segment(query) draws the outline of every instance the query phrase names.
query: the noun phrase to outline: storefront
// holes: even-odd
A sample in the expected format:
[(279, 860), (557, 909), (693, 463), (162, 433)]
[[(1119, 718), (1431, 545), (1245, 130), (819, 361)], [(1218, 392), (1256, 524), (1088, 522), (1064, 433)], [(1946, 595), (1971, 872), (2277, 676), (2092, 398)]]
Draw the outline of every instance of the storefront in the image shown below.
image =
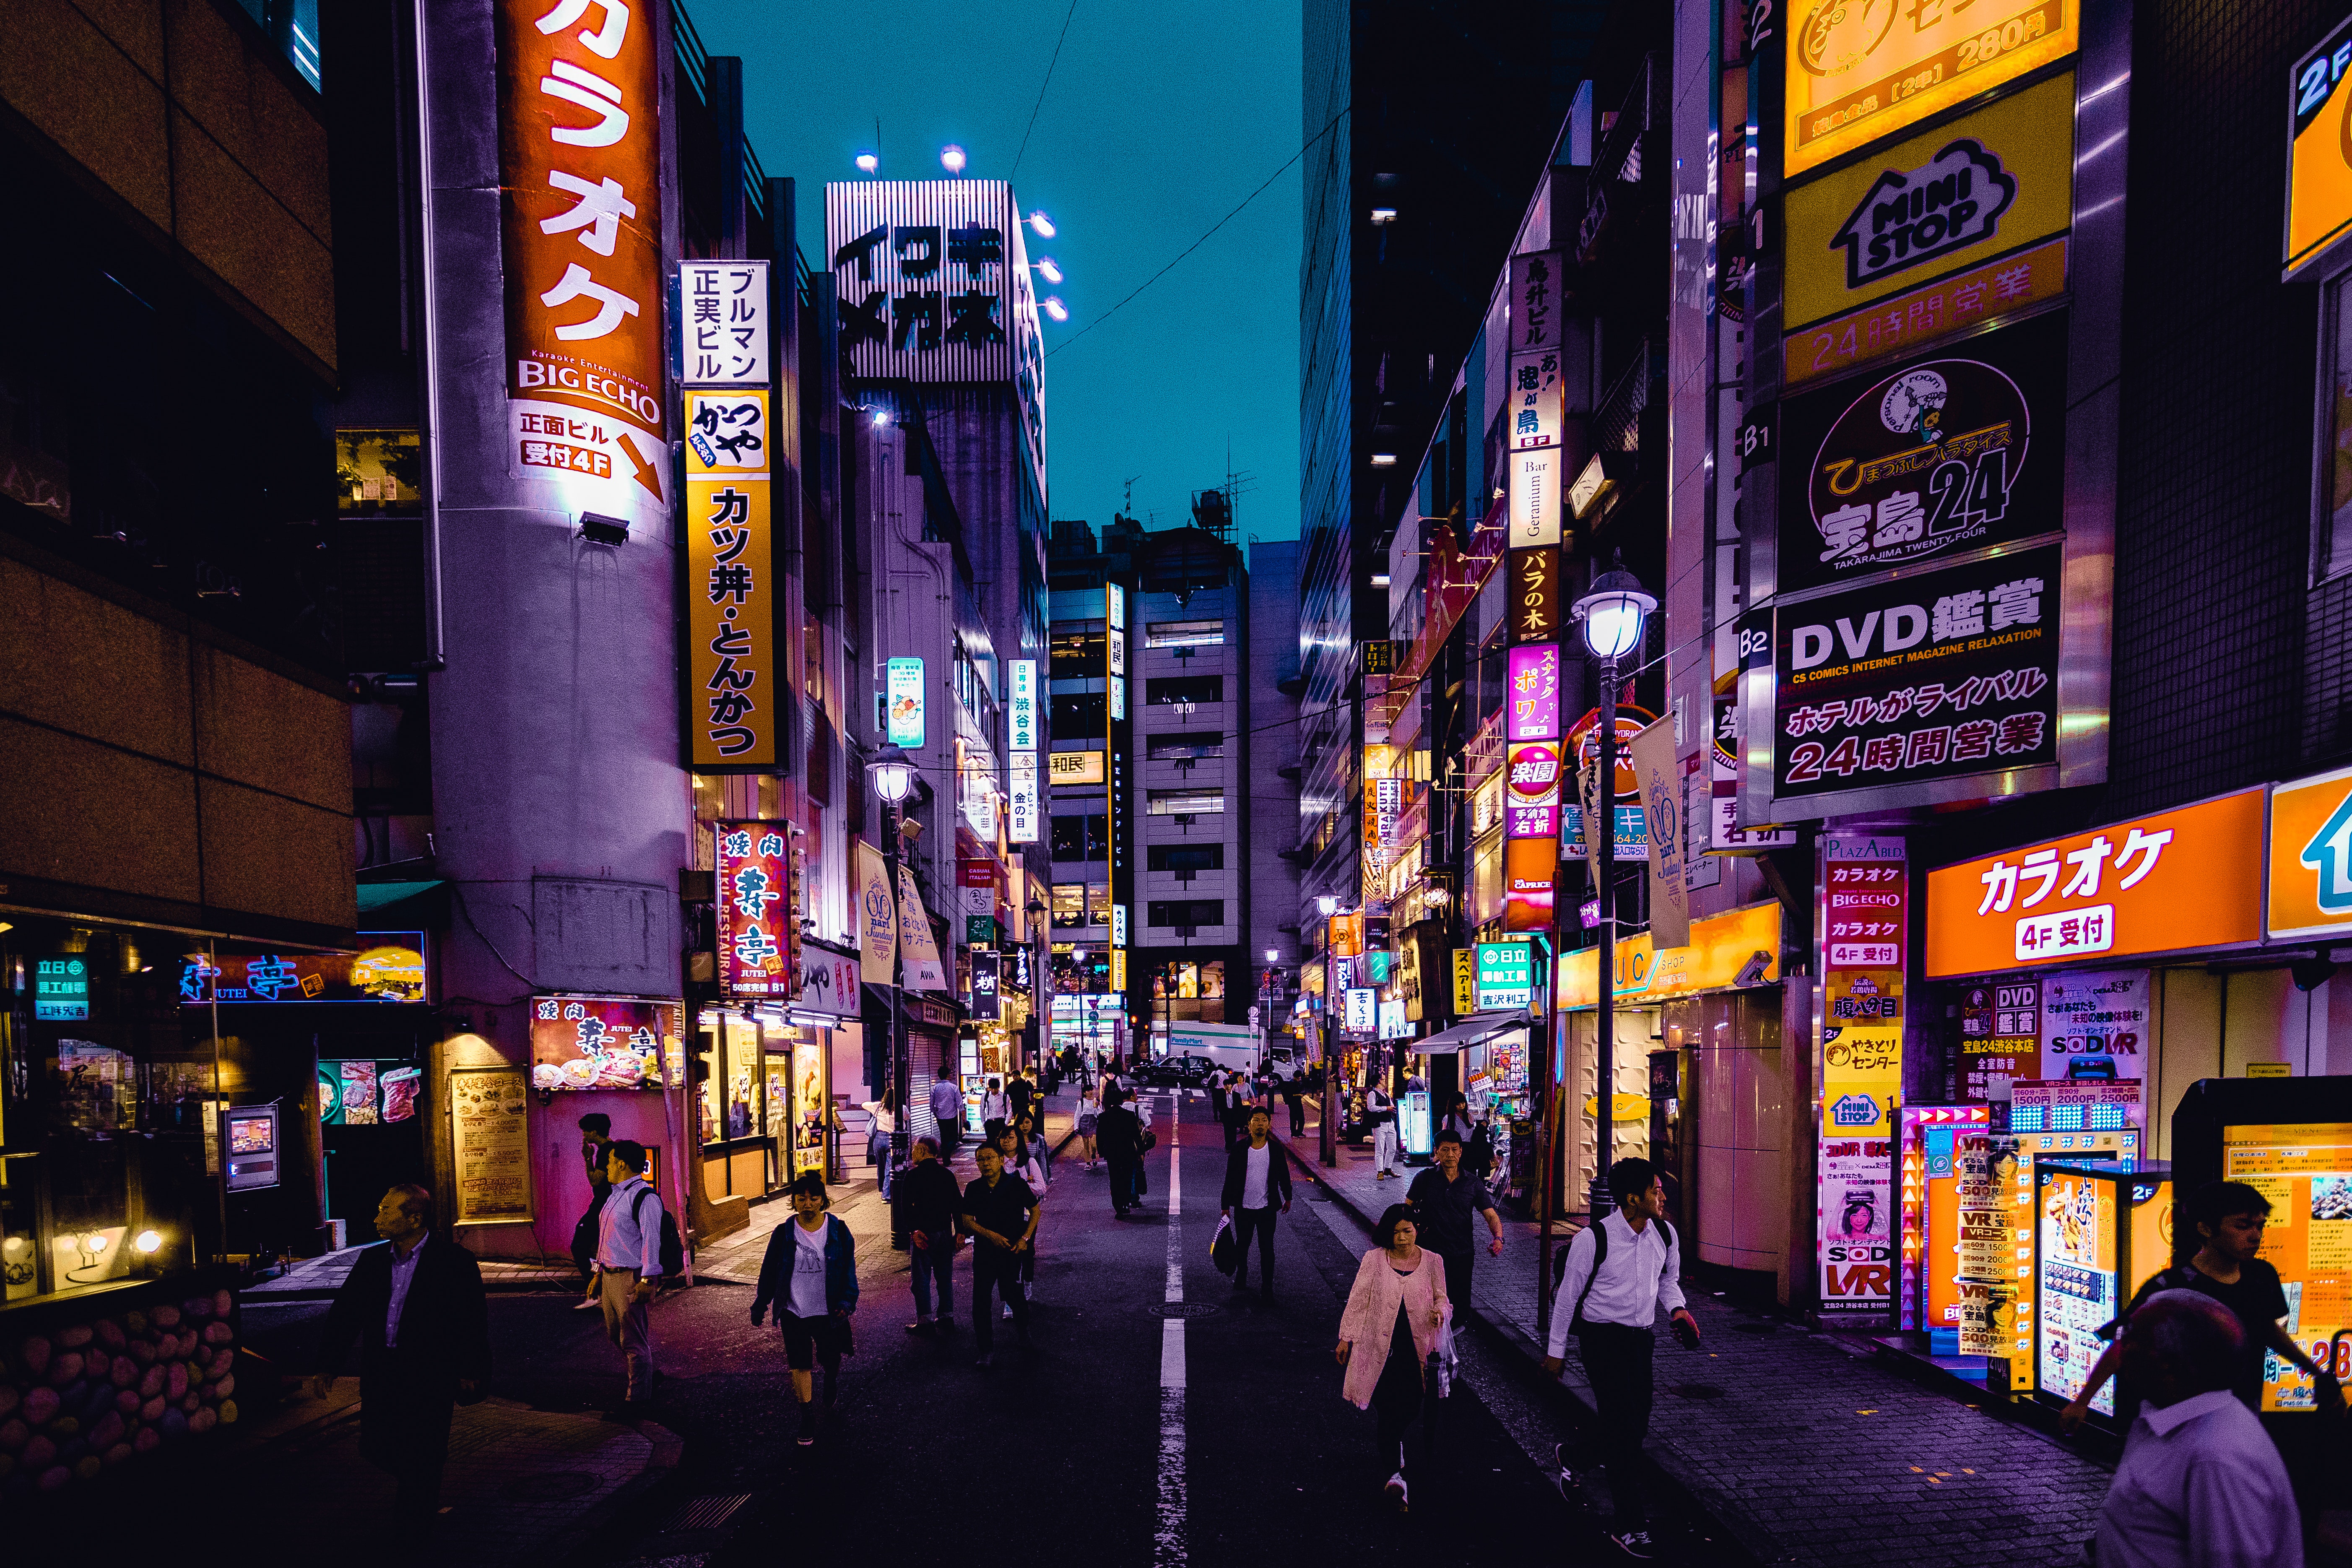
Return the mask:
[(566, 1257), (573, 1226), (593, 1201), (579, 1120), (594, 1112), (609, 1118), (612, 1138), (640, 1142), (649, 1154), (646, 1178), (676, 1215), (688, 1215), (687, 1195), (702, 1144), (696, 1135), (688, 1048), (677, 1000), (557, 994), (531, 997), (528, 1074), (479, 1036), (461, 1033), (442, 1043), (436, 1069), (448, 1086), (448, 1189), (454, 1227), (529, 1226), (542, 1257)]

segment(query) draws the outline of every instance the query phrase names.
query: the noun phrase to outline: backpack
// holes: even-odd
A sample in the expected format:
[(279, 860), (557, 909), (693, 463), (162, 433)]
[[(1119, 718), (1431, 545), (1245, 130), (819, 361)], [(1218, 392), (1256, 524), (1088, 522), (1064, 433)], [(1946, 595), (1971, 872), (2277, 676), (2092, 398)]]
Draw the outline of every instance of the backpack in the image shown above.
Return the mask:
[[(1589, 1227), (1595, 1239), (1595, 1254), (1592, 1268), (1573, 1305), (1570, 1331), (1580, 1335), (1585, 1326), (1580, 1312), (1608, 1258), (1609, 1237), (1604, 1226), (1597, 1224)], [(1553, 1287), (1556, 1293), (1564, 1279), (1569, 1249), (1564, 1247), (1555, 1261)], [(1675, 1244), (1675, 1233), (1666, 1219), (1660, 1217), (1651, 1222), (1657, 1226), (1670, 1250)]]
[[(676, 1279), (684, 1273), (685, 1256), (681, 1238), (671, 1212), (664, 1205), (661, 1212), (657, 1252), (657, 1259), (664, 1279)], [(632, 1205), (632, 1223), (641, 1223), (642, 1205), (646, 1199), (655, 1195), (649, 1187), (638, 1194)]]

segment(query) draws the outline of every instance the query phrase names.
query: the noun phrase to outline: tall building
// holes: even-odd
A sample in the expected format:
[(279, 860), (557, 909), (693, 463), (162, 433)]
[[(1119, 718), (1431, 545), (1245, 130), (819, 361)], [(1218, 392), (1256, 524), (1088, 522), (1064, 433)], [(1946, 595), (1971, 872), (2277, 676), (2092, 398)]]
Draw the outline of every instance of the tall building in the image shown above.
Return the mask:
[(1246, 545), (1247, 591), (1245, 680), (1248, 721), (1244, 737), (1246, 750), (1239, 776), (1249, 826), (1245, 875), (1250, 892), (1248, 928), (1243, 939), (1246, 958), (1257, 976), (1252, 994), (1268, 1030), (1290, 1029), (1292, 1005), (1298, 993), (1300, 939), (1299, 865), (1292, 850), (1301, 770), (1297, 616), (1297, 541), (1253, 541)]

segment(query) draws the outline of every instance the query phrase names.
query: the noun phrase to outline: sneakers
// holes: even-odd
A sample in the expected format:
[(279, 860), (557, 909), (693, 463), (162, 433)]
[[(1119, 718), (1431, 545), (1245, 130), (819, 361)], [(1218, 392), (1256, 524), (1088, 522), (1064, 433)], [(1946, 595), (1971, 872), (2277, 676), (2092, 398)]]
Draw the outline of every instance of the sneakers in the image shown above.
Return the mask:
[(601, 1298), (596, 1296), (588, 1296), (575, 1303), (571, 1310), (576, 1311), (593, 1311), (601, 1310)]
[(1645, 1529), (1610, 1533), (1609, 1539), (1625, 1555), (1635, 1560), (1647, 1561), (1654, 1557), (1654, 1548), (1650, 1533)]
[(1008, 1321), (1013, 1320), (1013, 1312), (1009, 1301), (1003, 1303), (1001, 1313), (1002, 1319)]
[(1400, 1471), (1391, 1475), (1385, 1484), (1384, 1492), (1389, 1500), (1402, 1512), (1409, 1510), (1408, 1486), (1404, 1477)]
[(906, 1331), (916, 1334), (929, 1335), (935, 1331), (930, 1319), (919, 1318), (905, 1325)]
[(1580, 1501), (1576, 1490), (1577, 1479), (1568, 1459), (1564, 1445), (1556, 1445), (1553, 1458), (1557, 1470), (1556, 1484), (1563, 1499), (1571, 1502)]
[(814, 1402), (802, 1404), (800, 1427), (796, 1441), (799, 1446), (804, 1447), (813, 1446), (816, 1437), (818, 1423)]

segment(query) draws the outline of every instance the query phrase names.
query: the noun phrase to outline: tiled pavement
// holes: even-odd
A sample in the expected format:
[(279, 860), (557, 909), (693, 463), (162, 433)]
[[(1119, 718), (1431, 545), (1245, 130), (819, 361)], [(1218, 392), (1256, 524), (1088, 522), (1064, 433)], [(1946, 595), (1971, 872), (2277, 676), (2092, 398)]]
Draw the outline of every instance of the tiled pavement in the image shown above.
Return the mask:
[[(1702, 1291), (1690, 1303), (1704, 1337), (1699, 1352), (1685, 1352), (1662, 1331), (1656, 1363), (1658, 1398), (1647, 1452), (1659, 1468), (1763, 1562), (1797, 1564), (1903, 1563), (1908, 1568), (1976, 1568), (1987, 1562), (2045, 1564), (2079, 1563), (2109, 1479), (2108, 1471), (2053, 1438), (1909, 1381), (1834, 1340), (1736, 1310)], [(1494, 1337), (1529, 1358), (1540, 1356), (1535, 1336), (1538, 1226), (1507, 1222), (1504, 1257), (1478, 1256), (1472, 1308)], [(1292, 1142), (1295, 1161), (1342, 1204), (1367, 1219), (1403, 1197), (1403, 1184), (1375, 1179), (1369, 1153), (1341, 1148), (1338, 1168), (1327, 1170), (1318, 1161), (1318, 1126), (1310, 1116), (1307, 1136)], [(1562, 1381), (1589, 1410), (1591, 1394), (1572, 1351)]]

